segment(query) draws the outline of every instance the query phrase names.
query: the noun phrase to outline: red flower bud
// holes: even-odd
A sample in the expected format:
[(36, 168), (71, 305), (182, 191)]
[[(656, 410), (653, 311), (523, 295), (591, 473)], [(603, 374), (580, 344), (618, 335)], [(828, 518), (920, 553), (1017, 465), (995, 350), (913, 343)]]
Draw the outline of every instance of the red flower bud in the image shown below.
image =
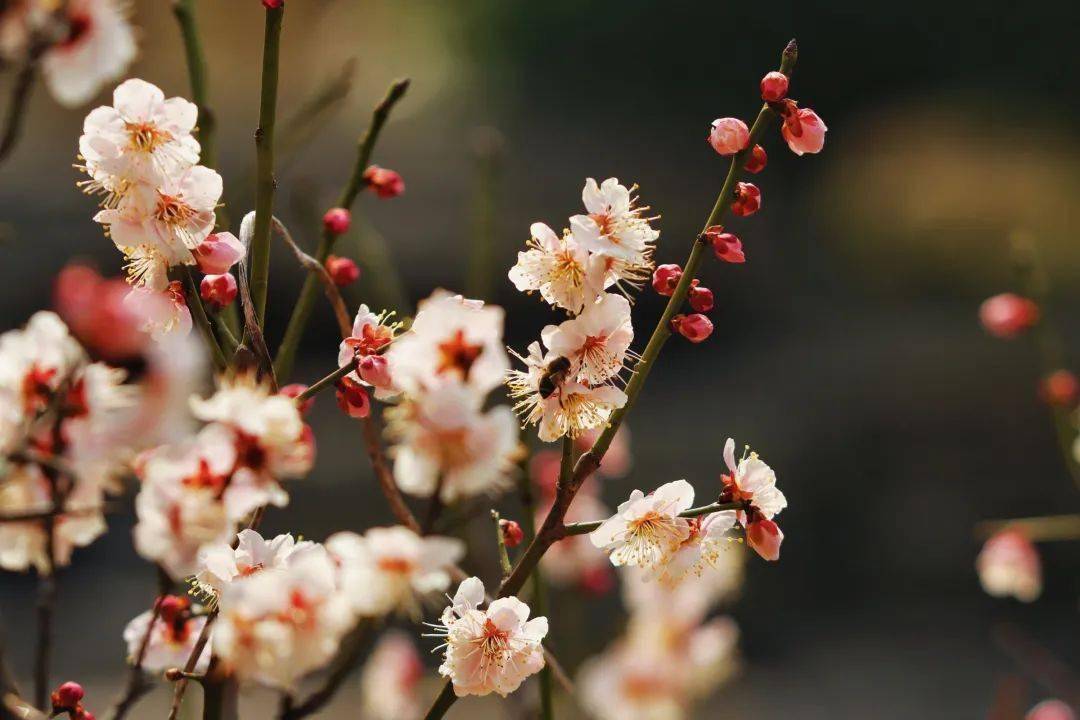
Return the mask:
[(668, 297), (672, 295), (682, 276), (682, 270), (680, 266), (676, 264), (665, 264), (657, 267), (652, 276), (652, 287), (658, 294)]
[(402, 176), (395, 171), (374, 165), (370, 165), (363, 173), (363, 179), (378, 197), (385, 199), (397, 197), (404, 192), (405, 186)]
[(760, 85), (761, 97), (766, 102), (778, 102), (782, 100), (786, 97), (789, 87), (789, 78), (781, 72), (773, 71), (766, 74), (761, 80)]
[(190, 608), (190, 600), (181, 596), (168, 595), (161, 599), (159, 612), (162, 619), (167, 623), (173, 623), (185, 612)]
[(743, 252), (741, 240), (735, 234), (723, 232), (722, 226), (717, 225), (709, 228), (703, 233), (712, 246), (714, 253), (719, 260), (732, 263), (745, 263), (745, 256)]
[(192, 252), (197, 262), (199, 269), (205, 274), (214, 275), (227, 273), (231, 267), (241, 260), (245, 255), (246, 251), (241, 241), (230, 232), (221, 232), (209, 235)]
[(340, 207), (335, 207), (327, 210), (323, 217), (323, 225), (325, 230), (332, 235), (341, 235), (347, 232), (351, 225), (351, 214), (348, 209)]
[(980, 320), (987, 332), (996, 337), (1007, 339), (1016, 337), (1036, 324), (1040, 316), (1040, 308), (1033, 300), (1011, 293), (1004, 293), (992, 297), (983, 302), (979, 311)]
[(708, 139), (708, 141), (715, 151), (722, 156), (729, 156), (739, 152), (747, 146), (749, 139), (749, 130), (745, 122), (736, 118), (721, 118), (713, 121)]
[(1048, 699), (1040, 702), (1029, 710), (1024, 716), (1024, 720), (1076, 720), (1077, 716), (1069, 705), (1058, 699)]
[(689, 303), (694, 310), (700, 313), (708, 312), (714, 308), (714, 297), (713, 293), (709, 288), (696, 286), (697, 280), (692, 281), (696, 284), (690, 288), (689, 295)]
[(358, 373), (362, 380), (377, 388), (390, 388), (392, 384), (388, 361), (384, 356), (378, 355), (366, 355), (359, 360), (358, 367)]
[(237, 293), (237, 284), (234, 276), (230, 273), (215, 275), (206, 275), (202, 280), (200, 286), (200, 294), (203, 300), (217, 308), (222, 308), (227, 306), (235, 300)]
[(1057, 407), (1070, 408), (1075, 407), (1080, 399), (1080, 382), (1072, 372), (1061, 369), (1054, 372), (1043, 378), (1040, 384), (1040, 395), (1047, 404)]
[(354, 261), (348, 258), (331, 255), (326, 258), (325, 265), (330, 276), (334, 283), (339, 287), (344, 287), (354, 282), (359, 278), (361, 273), (359, 268)]
[(593, 596), (601, 596), (606, 594), (612, 590), (615, 585), (613, 573), (607, 565), (598, 565), (582, 572), (579, 578), (579, 583), (582, 590), (586, 593)]
[(758, 211), (761, 206), (761, 192), (754, 184), (750, 183), (739, 182), (736, 185), (735, 193), (736, 197), (731, 207), (731, 211), (736, 215), (744, 217), (751, 215)]
[(267, 9), (273, 9), (282, 8), (284, 5), (284, 0), (262, 0), (263, 6)]
[(499, 524), (502, 533), (505, 546), (511, 548), (518, 546), (524, 539), (524, 533), (520, 525), (516, 521), (504, 519), (500, 519)]
[(713, 323), (705, 316), (698, 313), (687, 315), (679, 314), (672, 318), (671, 323), (672, 329), (693, 343), (701, 343), (710, 336), (713, 331)]
[(336, 394), (339, 407), (351, 417), (356, 418), (366, 418), (370, 414), (371, 404), (366, 388), (358, 382), (346, 377), (338, 381)]
[(745, 170), (753, 174), (759, 173), (766, 167), (767, 161), (767, 154), (763, 147), (757, 143), (753, 148), (744, 166)]
[[(298, 398), (302, 393), (308, 389), (308, 386), (300, 383), (294, 383), (284, 386), (279, 390), (279, 394), (294, 399)], [(314, 395), (305, 399), (299, 404), (298, 409), (302, 415), (307, 413), (313, 405), (315, 401)]]
[(74, 711), (78, 706), (85, 694), (83, 688), (80, 684), (68, 681), (62, 684), (55, 689), (51, 694), (52, 709), (54, 714), (63, 711)]
[(758, 518), (750, 523), (746, 530), (748, 544), (764, 559), (770, 561), (778, 561), (780, 549), (784, 536), (778, 525), (774, 521)]

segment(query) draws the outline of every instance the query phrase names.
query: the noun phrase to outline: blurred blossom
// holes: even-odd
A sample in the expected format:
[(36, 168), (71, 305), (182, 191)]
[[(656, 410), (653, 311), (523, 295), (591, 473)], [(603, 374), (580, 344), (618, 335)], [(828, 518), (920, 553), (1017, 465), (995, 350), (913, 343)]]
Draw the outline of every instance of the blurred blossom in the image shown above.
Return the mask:
[(1013, 597), (1023, 602), (1031, 602), (1037, 599), (1042, 591), (1042, 570), (1039, 555), (1034, 545), (1020, 529), (1011, 528), (1000, 531), (986, 541), (976, 561), (976, 567), (983, 589), (989, 594), (996, 597)]
[(388, 631), (382, 635), (363, 667), (360, 679), (364, 716), (373, 720), (418, 720), (424, 713), (416, 687), (424, 672), (423, 662), (413, 642), (404, 634), (398, 631)]
[(1077, 716), (1073, 709), (1063, 701), (1056, 699), (1049, 699), (1039, 703), (1030, 710), (1025, 716), (1025, 720), (1076, 720)]

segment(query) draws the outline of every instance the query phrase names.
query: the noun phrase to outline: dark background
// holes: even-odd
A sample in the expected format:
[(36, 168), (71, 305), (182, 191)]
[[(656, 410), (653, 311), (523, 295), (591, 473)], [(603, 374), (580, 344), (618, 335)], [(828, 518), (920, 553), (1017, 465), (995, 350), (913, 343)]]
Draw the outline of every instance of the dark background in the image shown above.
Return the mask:
[[(560, 228), (579, 207), (583, 178), (619, 176), (662, 216), (658, 262), (682, 262), (728, 168), (703, 141), (711, 119), (730, 114), (750, 120), (758, 107), (757, 82), (793, 34), (801, 49), (791, 95), (818, 111), (830, 128), (822, 155), (797, 158), (770, 134), (761, 213), (730, 224), (747, 246), (746, 266), (706, 262), (700, 278), (717, 293), (716, 334), (703, 346), (672, 340), (631, 417), (636, 465), (630, 477), (603, 490), (612, 505), (630, 491), (687, 476), (704, 494), (719, 475), (724, 437), (752, 444), (777, 471), (791, 505), (781, 518), (787, 538), (780, 564), (750, 563), (746, 591), (732, 610), (743, 630), (744, 673), (697, 712), (708, 718), (986, 717), (1003, 677), (1019, 673), (1025, 704), (1055, 692), (1021, 646), (1032, 642), (1070, 665), (1078, 662), (1076, 546), (1043, 546), (1047, 591), (1030, 607), (985, 597), (975, 578), (973, 524), (980, 519), (1076, 511), (1078, 501), (1035, 390), (1039, 359), (1029, 343), (992, 341), (975, 316), (982, 297), (1013, 288), (1007, 238), (1015, 230), (1030, 231), (1052, 273), (1058, 321), (1073, 359), (1080, 344), (1080, 249), (1076, 240), (1078, 19), (1076, 3), (759, 3), (607, 1), (342, 2), (292, 0), (285, 16), (280, 114), (287, 119), (355, 57), (351, 91), (295, 150), (281, 152), (277, 209), (301, 242), (313, 247), (320, 214), (336, 197), (373, 104), (393, 78), (408, 75), (414, 82), (381, 138), (375, 160), (404, 174), (408, 191), (391, 202), (362, 196), (355, 214), (379, 230), (411, 303), (439, 286), (462, 289), (482, 196), (493, 187), (494, 268), (480, 293), (508, 308), (508, 341), (522, 349), (550, 318), (535, 299), (516, 294), (504, 275), (536, 219)], [(94, 203), (76, 192), (73, 163), (84, 110), (61, 111), (39, 87), (22, 144), (0, 173), (0, 314), (5, 330), (49, 303), (51, 277), (74, 255), (116, 273), (119, 257), (91, 218)], [(61, 577), (59, 676), (120, 678), (123, 658), (120, 630), (152, 598), (152, 572), (131, 550), (128, 518), (116, 517), (107, 536), (81, 552)], [(250, 208), (263, 10), (255, 0), (202, 1), (198, 10), (205, 34), (228, 209), (235, 221)], [(358, 430), (324, 396), (313, 415), (321, 453), (311, 479), (293, 485), (290, 511), (270, 513), (265, 528), (320, 539), (331, 531), (388, 521), (361, 450)], [(164, 1), (135, 2), (143, 55), (131, 72), (175, 94), (189, 95), (177, 29)], [(571, 593), (556, 599), (554, 644), (571, 664), (602, 647), (620, 622), (614, 601), (587, 601)], [(0, 602), (19, 666), (29, 667), (32, 579), (4, 574)], [(320, 304), (305, 340), (295, 378), (310, 381), (332, 369), (337, 351), (332, 317)], [(372, 233), (342, 243), (367, 272), (351, 292), (353, 302), (395, 303), (392, 278), (372, 259)], [(293, 260), (278, 247), (273, 258), (268, 337), (279, 338), (302, 277)], [(476, 151), (492, 134), (495, 128), (503, 146), (487, 186)], [(651, 329), (662, 303), (646, 293), (634, 311), (640, 336)], [(559, 614), (590, 616), (595, 633), (559, 633)], [(1025, 642), (995, 642), (1004, 624)]]

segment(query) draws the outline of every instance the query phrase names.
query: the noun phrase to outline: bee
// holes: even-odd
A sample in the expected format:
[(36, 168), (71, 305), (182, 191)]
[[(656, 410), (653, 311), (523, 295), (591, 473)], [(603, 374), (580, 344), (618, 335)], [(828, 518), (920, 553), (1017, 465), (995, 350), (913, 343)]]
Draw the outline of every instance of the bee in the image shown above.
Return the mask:
[(568, 358), (560, 356), (555, 358), (545, 367), (544, 372), (541, 376), (538, 383), (538, 391), (541, 397), (545, 400), (551, 396), (566, 379), (571, 369), (571, 362)]

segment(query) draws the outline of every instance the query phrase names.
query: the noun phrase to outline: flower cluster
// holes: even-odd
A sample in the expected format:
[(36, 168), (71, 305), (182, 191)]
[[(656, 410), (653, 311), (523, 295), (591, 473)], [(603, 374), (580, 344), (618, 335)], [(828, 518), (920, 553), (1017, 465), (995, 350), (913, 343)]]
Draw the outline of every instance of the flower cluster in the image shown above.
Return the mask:
[(445, 641), (438, 649), (445, 649), (444, 661), (439, 668), (440, 674), (451, 679), (456, 696), (497, 694), (504, 697), (516, 690), (527, 677), (540, 671), (545, 665), (542, 642), (548, 631), (547, 617), (529, 618), (530, 608), (515, 597), (502, 597), (491, 602), (485, 610), (479, 607), (486, 602), (484, 585), (477, 577), (471, 577), (462, 582), (436, 628), (434, 635)]
[(97, 107), (87, 115), (79, 142), (80, 167), (90, 178), (81, 184), (85, 192), (102, 197), (102, 209), (94, 216), (126, 258), (127, 277), (133, 288), (128, 298), (132, 304), (140, 308), (148, 329), (158, 336), (177, 330), (186, 335), (192, 324), (182, 283), (168, 274), (173, 267), (197, 265), (206, 275), (200, 293), (212, 306), (223, 307), (236, 296), (236, 283), (229, 270), (246, 252), (240, 241), (228, 233), (212, 234), (217, 221), (215, 211), (222, 193), (222, 178), (213, 170), (198, 164), (201, 147), (193, 135), (198, 117), (198, 107), (183, 98), (166, 98), (159, 88), (141, 79), (129, 79), (114, 89), (112, 106)]
[(105, 84), (121, 76), (136, 56), (135, 34), (128, 20), (128, 3), (123, 0), (70, 0), (64, 3), (57, 3), (51, 0), (13, 0), (4, 4), (0, 14), (0, 59), (11, 62), (27, 62), (39, 43), (46, 43), (47, 47), (41, 57), (41, 66), (47, 86), (55, 99), (63, 105), (73, 107), (89, 102)]
[[(405, 492), (422, 498), (437, 495), (443, 503), (499, 490), (507, 485), (520, 452), (517, 427), (511, 410), (504, 405), (485, 410), (486, 396), (500, 384), (509, 364), (502, 340), (504, 317), (503, 309), (439, 290), (421, 302), (408, 332), (395, 340), (386, 354), (389, 377), (386, 385), (402, 393), (402, 401), (388, 412), (396, 483)], [(364, 361), (360, 359), (360, 378), (364, 380)]]
[[(645, 215), (649, 208), (638, 205), (632, 190), (611, 177), (599, 184), (589, 177), (582, 194), (587, 213), (572, 216), (561, 237), (545, 224), (533, 223), (527, 250), (520, 253), (508, 276), (518, 290), (529, 293), (537, 291), (547, 304), (564, 309), (571, 317), (560, 324), (544, 328), (540, 341), (529, 344), (527, 357), (518, 356), (527, 369), (510, 371), (506, 381), (517, 403), (515, 409), (527, 425), (537, 425), (540, 438), (548, 443), (564, 436), (577, 437), (585, 431), (605, 426), (612, 413), (626, 403), (625, 393), (618, 387), (628, 358), (635, 358), (629, 348), (634, 336), (628, 290), (638, 288), (652, 271), (654, 244), (660, 233), (649, 224), (656, 219)], [(619, 293), (607, 292), (613, 286)]]
[(206, 399), (192, 397), (191, 408), (196, 418), (206, 423), (195, 435), (143, 452), (134, 465), (142, 486), (136, 501), (137, 522), (134, 532), (136, 549), (146, 558), (160, 564), (171, 576), (178, 579), (195, 573), (200, 550), (210, 544), (226, 541), (252, 512), (265, 505), (286, 506), (289, 498), (279, 481), (303, 476), (310, 470), (314, 457), (314, 439), (292, 398), (274, 393), (248, 373), (223, 378), (216, 393)]
[(58, 316), (50, 312), (38, 312), (24, 327), (0, 335), (0, 513), (10, 516), (26, 516), (26, 520), (0, 523), (0, 568), (23, 571), (33, 566), (43, 573), (50, 573), (54, 564), (68, 564), (73, 548), (87, 545), (106, 530), (102, 511), (105, 494), (120, 492), (119, 478), (138, 441), (140, 388), (125, 383), (126, 372), (91, 360)]

